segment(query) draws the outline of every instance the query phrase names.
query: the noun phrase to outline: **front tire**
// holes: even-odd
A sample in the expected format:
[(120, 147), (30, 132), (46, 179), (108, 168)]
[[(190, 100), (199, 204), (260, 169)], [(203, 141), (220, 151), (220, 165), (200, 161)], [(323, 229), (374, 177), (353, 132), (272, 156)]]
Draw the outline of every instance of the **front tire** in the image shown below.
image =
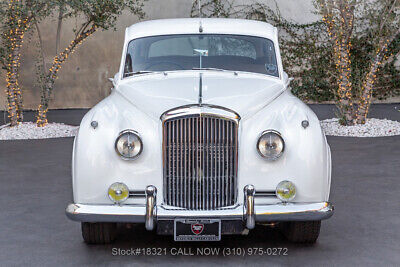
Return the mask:
[(316, 242), (320, 233), (321, 221), (295, 221), (291, 222), (287, 222), (283, 224), (282, 231), (283, 233), (289, 241), (297, 243), (305, 243), (312, 244)]
[(82, 236), (86, 244), (108, 244), (114, 241), (116, 237), (116, 224), (114, 223), (94, 223), (82, 222), (81, 224)]

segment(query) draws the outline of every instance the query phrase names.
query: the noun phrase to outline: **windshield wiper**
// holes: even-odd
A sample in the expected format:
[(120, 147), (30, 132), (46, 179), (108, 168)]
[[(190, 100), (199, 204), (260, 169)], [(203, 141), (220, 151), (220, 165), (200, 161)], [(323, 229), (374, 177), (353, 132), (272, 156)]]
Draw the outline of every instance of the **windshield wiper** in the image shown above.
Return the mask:
[(229, 72), (233, 72), (235, 71), (222, 69), (216, 68), (192, 68), (192, 70), (205, 70), (218, 71)]
[(137, 72), (132, 72), (124, 73), (124, 77), (132, 76), (133, 75), (144, 74), (151, 73), (155, 73), (155, 71), (135, 71)]

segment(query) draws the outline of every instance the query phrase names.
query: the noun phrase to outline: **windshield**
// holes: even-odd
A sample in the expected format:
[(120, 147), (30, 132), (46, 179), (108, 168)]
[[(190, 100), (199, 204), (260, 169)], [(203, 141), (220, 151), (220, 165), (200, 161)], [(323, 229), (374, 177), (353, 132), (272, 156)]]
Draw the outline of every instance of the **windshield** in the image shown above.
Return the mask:
[(279, 77), (276, 57), (274, 45), (271, 40), (259, 37), (236, 35), (214, 34), (188, 34), (186, 35), (174, 35), (147, 37), (133, 40), (129, 43), (125, 62), (124, 77), (147, 72), (202, 69), (211, 69), (250, 72), (259, 73)]

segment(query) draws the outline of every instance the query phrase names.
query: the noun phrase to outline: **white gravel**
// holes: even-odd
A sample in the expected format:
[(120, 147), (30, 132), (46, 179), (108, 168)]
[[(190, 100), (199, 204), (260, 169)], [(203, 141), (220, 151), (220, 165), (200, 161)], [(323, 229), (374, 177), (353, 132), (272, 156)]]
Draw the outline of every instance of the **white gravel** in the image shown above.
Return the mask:
[(321, 121), (321, 125), (326, 135), (337, 136), (360, 137), (376, 137), (391, 136), (400, 135), (400, 122), (383, 119), (376, 119), (374, 118), (368, 119), (364, 125), (346, 126), (340, 125), (337, 118), (328, 119)]
[[(348, 126), (339, 125), (337, 117), (332, 119), (328, 119), (321, 121), (321, 125), (326, 135), (337, 136), (360, 137), (376, 137), (400, 135), (400, 122), (383, 119), (376, 119), (372, 118), (367, 120), (366, 124), (362, 125)], [(67, 137), (72, 137), (76, 135), (79, 127), (67, 125), (60, 123), (50, 123), (44, 127), (36, 127), (36, 124), (31, 122), (25, 122), (15, 127), (1, 126), (0, 129), (0, 140), (40, 139)]]
[(24, 122), (17, 126), (13, 127), (6, 127), (0, 128), (0, 140), (10, 140), (33, 139), (60, 138), (61, 137), (71, 137), (76, 135), (79, 127), (75, 126), (66, 125), (61, 123), (50, 123), (44, 127), (37, 127), (35, 123), (31, 122)]

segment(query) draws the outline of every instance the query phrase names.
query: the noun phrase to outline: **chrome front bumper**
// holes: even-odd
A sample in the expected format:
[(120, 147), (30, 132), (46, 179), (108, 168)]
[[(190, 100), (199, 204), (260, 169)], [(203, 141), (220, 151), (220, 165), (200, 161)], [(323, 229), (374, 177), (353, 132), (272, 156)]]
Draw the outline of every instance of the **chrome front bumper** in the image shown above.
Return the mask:
[(240, 205), (212, 210), (189, 210), (160, 205), (156, 207), (156, 189), (153, 185), (146, 188), (146, 205), (99, 205), (69, 204), (66, 209), (66, 214), (69, 219), (82, 222), (114, 222), (137, 223), (145, 223), (146, 230), (153, 230), (156, 222), (162, 220), (173, 220), (177, 218), (199, 219), (242, 220), (248, 229), (254, 228), (256, 222), (302, 221), (315, 221), (327, 219), (333, 215), (334, 209), (333, 205), (329, 202), (307, 203), (284, 203), (268, 205), (260, 205), (254, 204), (254, 195), (255, 191), (253, 185), (249, 185), (244, 188), (244, 205)]

